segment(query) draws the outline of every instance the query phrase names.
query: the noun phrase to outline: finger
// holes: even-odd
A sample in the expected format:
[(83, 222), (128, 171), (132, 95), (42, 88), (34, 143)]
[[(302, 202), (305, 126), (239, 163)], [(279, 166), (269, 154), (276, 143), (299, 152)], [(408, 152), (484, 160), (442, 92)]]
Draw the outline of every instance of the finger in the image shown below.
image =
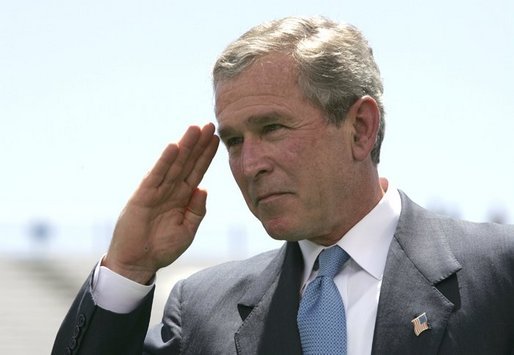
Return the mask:
[(202, 128), (200, 137), (195, 145), (191, 151), (190, 155), (185, 163), (180, 175), (180, 179), (186, 181), (187, 178), (196, 165), (199, 158), (202, 155), (209, 145), (212, 138), (214, 136), (215, 128), (213, 124), (209, 123)]
[(162, 183), (164, 182), (173, 183), (177, 176), (179, 176), (184, 166), (185, 162), (196, 144), (201, 135), (201, 131), (199, 127), (195, 126), (190, 126), (186, 131), (182, 137), (178, 144), (174, 144), (177, 148), (177, 154), (173, 160), (165, 161), (171, 164), (163, 165), (162, 170), (164, 177), (161, 181)]
[[(206, 148), (209, 144), (211, 139), (214, 134), (215, 129), (213, 124), (208, 124), (201, 129), (193, 126), (194, 130), (188, 130), (179, 144), (179, 153), (175, 162), (166, 175), (164, 183), (173, 184), (177, 181), (184, 181), (195, 166), (198, 159), (203, 153)], [(189, 133), (195, 133), (193, 134), (188, 134)]]
[(191, 171), (189, 175), (186, 180), (189, 186), (195, 187), (199, 185), (203, 177), (210, 165), (217, 151), (220, 141), (218, 136), (212, 136), (209, 143), (205, 149), (202, 153), (198, 158), (194, 167)]
[(206, 206), (207, 192), (196, 188), (193, 192), (187, 208), (184, 215), (184, 223), (189, 229), (194, 236), (198, 228), (200, 223), (204, 217), (206, 213)]
[(163, 181), (168, 171), (175, 161), (177, 157), (179, 152), (179, 147), (175, 144), (169, 144), (166, 148), (162, 153), (161, 156), (144, 179), (141, 186), (150, 187), (158, 187)]

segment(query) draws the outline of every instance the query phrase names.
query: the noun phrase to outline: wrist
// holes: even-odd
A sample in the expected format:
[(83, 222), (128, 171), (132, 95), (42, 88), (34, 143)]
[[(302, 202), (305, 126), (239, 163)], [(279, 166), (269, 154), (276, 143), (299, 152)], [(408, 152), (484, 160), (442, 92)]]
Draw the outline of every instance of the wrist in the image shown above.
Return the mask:
[(137, 265), (127, 265), (117, 262), (111, 257), (107, 253), (103, 258), (100, 265), (107, 268), (113, 272), (142, 285), (148, 285), (154, 277), (156, 273), (156, 271), (143, 268)]

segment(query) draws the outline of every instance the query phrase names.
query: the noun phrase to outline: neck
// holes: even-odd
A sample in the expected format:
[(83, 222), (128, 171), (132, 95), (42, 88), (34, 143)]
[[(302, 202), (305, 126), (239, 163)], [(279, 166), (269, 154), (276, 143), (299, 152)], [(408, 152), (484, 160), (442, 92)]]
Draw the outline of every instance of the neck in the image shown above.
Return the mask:
[(368, 180), (368, 183), (360, 185), (352, 191), (350, 202), (344, 205), (351, 207), (343, 208), (342, 222), (337, 229), (333, 231), (330, 235), (326, 235), (309, 239), (313, 242), (325, 246), (329, 246), (336, 243), (352, 228), (361, 220), (380, 202), (388, 188), (388, 180), (378, 177), (378, 171)]

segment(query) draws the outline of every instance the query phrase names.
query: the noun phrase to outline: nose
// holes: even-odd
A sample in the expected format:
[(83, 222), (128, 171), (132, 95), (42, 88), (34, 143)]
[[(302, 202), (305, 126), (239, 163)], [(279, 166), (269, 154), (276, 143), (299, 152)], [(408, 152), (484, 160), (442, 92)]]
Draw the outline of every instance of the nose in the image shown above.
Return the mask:
[(247, 138), (242, 144), (242, 148), (240, 156), (241, 172), (248, 178), (255, 179), (268, 172), (271, 171), (271, 166), (269, 157), (266, 151), (265, 145), (259, 138)]

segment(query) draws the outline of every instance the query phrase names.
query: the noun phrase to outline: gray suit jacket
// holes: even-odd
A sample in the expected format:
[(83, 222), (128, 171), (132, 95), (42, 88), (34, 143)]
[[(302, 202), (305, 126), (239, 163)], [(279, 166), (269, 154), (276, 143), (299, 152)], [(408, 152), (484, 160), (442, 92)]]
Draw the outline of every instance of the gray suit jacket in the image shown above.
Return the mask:
[[(434, 215), (418, 206), (402, 194), (402, 214), (388, 254), (379, 302), (372, 349), (372, 354), (514, 354), (514, 227), (508, 226), (462, 222)], [(286, 243), (280, 250), (268, 252), (244, 261), (228, 263), (202, 271), (175, 285), (165, 308), (162, 323), (147, 331), (152, 295), (148, 296), (137, 310), (127, 315), (118, 315), (97, 307), (91, 299), (89, 279), (78, 295), (57, 335), (53, 353), (114, 354), (302, 354), (296, 322), (303, 259), (297, 243)], [(431, 328), (416, 336), (410, 320), (425, 312)]]

